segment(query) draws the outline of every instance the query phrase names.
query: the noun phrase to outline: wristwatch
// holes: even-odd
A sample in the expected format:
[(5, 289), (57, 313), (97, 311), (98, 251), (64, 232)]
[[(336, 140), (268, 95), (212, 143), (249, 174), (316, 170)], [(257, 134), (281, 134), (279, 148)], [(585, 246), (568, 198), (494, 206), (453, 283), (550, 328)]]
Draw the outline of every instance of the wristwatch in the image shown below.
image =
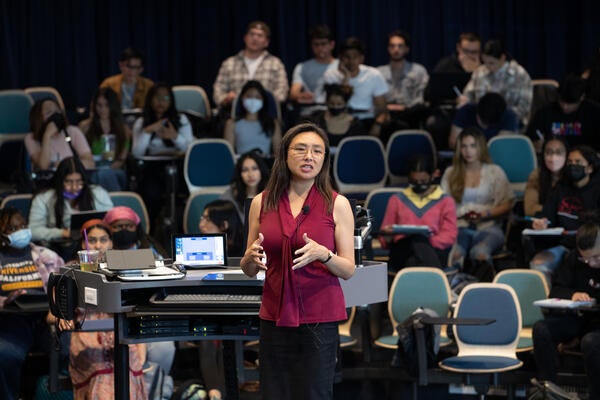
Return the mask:
[(334, 254), (330, 249), (328, 252), (328, 257), (323, 261), (321, 261), (325, 264), (329, 262), (332, 258), (334, 255)]

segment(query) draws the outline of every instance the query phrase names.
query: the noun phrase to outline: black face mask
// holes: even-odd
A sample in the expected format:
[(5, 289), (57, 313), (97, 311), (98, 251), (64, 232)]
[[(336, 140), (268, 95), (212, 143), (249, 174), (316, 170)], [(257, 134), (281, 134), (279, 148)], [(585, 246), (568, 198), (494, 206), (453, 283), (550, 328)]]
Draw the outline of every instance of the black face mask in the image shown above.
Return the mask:
[(59, 132), (65, 129), (66, 129), (66, 122), (64, 117), (62, 113), (58, 112), (57, 112), (48, 117), (48, 118), (45, 123), (44, 127), (46, 127), (50, 122), (54, 122)]
[(571, 164), (567, 166), (565, 171), (567, 179), (572, 183), (576, 183), (586, 177), (585, 168), (585, 167), (581, 165)]
[(414, 182), (410, 183), (413, 192), (417, 194), (421, 194), (425, 192), (431, 187), (431, 183), (429, 182), (423, 182), (419, 183)]
[(123, 230), (113, 233), (113, 247), (116, 249), (128, 249), (132, 247), (137, 241), (137, 232), (133, 231), (133, 232), (126, 229), (121, 229)]
[(344, 112), (347, 109), (344, 107), (332, 107), (328, 108), (329, 113), (334, 116), (337, 116)]

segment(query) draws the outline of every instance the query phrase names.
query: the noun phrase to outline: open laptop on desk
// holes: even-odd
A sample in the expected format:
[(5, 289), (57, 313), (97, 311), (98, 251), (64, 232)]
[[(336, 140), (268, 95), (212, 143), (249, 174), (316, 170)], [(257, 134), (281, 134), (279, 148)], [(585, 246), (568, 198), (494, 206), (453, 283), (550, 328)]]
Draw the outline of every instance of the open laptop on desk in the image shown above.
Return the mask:
[(71, 238), (74, 240), (80, 240), (81, 236), (80, 230), (84, 223), (92, 219), (103, 219), (107, 211), (97, 211), (93, 210), (89, 211), (76, 212), (72, 213), (71, 217), (70, 226)]
[(174, 264), (178, 264), (190, 269), (200, 269), (223, 268), (228, 265), (227, 254), (227, 243), (226, 234), (222, 233), (220, 234), (180, 234), (174, 235), (172, 244)]

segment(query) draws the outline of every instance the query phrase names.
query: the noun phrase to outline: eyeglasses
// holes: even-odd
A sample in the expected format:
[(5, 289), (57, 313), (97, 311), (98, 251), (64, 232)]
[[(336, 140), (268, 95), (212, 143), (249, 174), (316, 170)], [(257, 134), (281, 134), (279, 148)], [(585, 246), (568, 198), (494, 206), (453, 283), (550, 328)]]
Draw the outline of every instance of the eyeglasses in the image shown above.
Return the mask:
[(106, 244), (109, 242), (110, 238), (107, 236), (103, 236), (99, 238), (93, 237), (89, 237), (87, 241), (88, 241), (88, 244), (94, 245), (98, 243), (105, 244)]
[(77, 187), (81, 187), (84, 185), (84, 181), (80, 179), (74, 179), (76, 180), (69, 179), (65, 179), (63, 182), (65, 186)]
[(318, 158), (322, 158), (325, 156), (325, 152), (322, 148), (318, 147), (313, 147), (313, 148), (302, 146), (297, 146), (289, 149), (289, 151), (293, 157), (303, 157), (307, 155), (308, 155), (309, 151), (312, 153), (313, 157)]
[(126, 64), (126, 66), (128, 69), (135, 70), (140, 70), (144, 67), (141, 65), (136, 65)]
[(211, 222), (211, 221), (209, 217), (209, 216), (202, 215), (200, 218), (201, 221)]
[(126, 223), (111, 225), (112, 230), (116, 232), (116, 231), (120, 231), (124, 229), (126, 229), (132, 231), (136, 229), (136, 224), (132, 222), (130, 223)]
[(567, 153), (563, 150), (554, 150), (556, 151), (550, 150), (546, 150), (545, 152), (544, 150), (544, 155), (547, 156), (557, 155), (558, 156), (563, 156)]
[(600, 254), (597, 254), (590, 257), (591, 258), (578, 257), (578, 260), (588, 265), (595, 266), (600, 265)]
[(468, 49), (461, 47), (460, 49), (463, 53), (471, 55), (476, 55), (480, 54), (480, 50), (476, 50)]

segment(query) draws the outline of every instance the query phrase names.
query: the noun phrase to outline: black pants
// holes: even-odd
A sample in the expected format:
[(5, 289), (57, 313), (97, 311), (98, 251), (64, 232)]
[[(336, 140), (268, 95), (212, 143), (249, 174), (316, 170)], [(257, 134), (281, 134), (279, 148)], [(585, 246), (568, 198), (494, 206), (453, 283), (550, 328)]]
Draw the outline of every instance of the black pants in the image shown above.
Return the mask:
[(422, 235), (411, 235), (392, 243), (390, 246), (389, 269), (393, 271), (397, 271), (407, 266), (426, 266), (442, 268), (445, 266), (449, 250), (440, 250), (433, 247), (429, 242), (428, 238)]
[(333, 387), (338, 343), (339, 339), (337, 322), (309, 324), (304, 324), (297, 327), (277, 327), (274, 322), (261, 320), (260, 333), (260, 377), (262, 398), (266, 400), (324, 400), (333, 398)]
[(581, 349), (583, 353), (585, 366), (590, 388), (590, 399), (600, 399), (600, 363), (600, 320), (572, 315), (553, 315), (537, 322), (533, 328), (534, 357), (536, 362), (539, 379), (556, 381), (557, 373), (560, 363), (557, 347), (559, 343), (569, 341), (577, 337), (581, 337)]

